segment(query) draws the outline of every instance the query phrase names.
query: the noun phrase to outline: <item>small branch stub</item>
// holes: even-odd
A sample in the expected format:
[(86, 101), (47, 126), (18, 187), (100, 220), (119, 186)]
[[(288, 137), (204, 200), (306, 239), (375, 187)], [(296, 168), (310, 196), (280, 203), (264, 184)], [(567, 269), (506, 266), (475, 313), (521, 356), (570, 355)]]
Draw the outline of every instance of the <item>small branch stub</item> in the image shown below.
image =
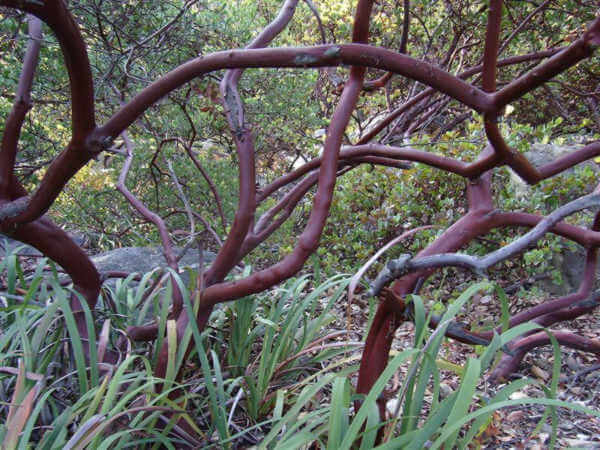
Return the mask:
[(407, 270), (407, 265), (413, 257), (409, 254), (402, 254), (399, 258), (389, 261), (381, 272), (377, 276), (371, 285), (371, 287), (368, 292), (368, 296), (377, 296), (386, 285), (398, 277), (404, 274)]

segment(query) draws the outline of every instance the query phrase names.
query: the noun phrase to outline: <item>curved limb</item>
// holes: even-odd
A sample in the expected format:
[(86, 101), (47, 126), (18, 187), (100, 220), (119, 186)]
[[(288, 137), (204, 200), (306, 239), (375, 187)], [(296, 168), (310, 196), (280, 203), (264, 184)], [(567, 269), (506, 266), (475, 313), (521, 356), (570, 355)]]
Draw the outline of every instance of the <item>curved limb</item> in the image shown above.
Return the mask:
[[(75, 139), (80, 133), (74, 132), (74, 139), (63, 153), (54, 161), (36, 192), (28, 202), (16, 208), (17, 215), (10, 220), (19, 223), (34, 220), (45, 212), (68, 180), (90, 159), (109, 145), (111, 140), (132, 123), (149, 106), (169, 92), (196, 77), (218, 69), (252, 67), (320, 67), (330, 65), (346, 64), (365, 67), (375, 67), (401, 74), (420, 81), (456, 99), (476, 110), (494, 115), (515, 96), (534, 88), (541, 82), (590, 55), (600, 38), (600, 19), (596, 19), (583, 37), (526, 76), (524, 81), (517, 80), (508, 94), (499, 91), (494, 94), (488, 94), (435, 66), (406, 56), (375, 47), (358, 44), (350, 44), (338, 46), (321, 46), (299, 49), (265, 49), (222, 52), (193, 60), (177, 68), (149, 86), (123, 107), (101, 128), (88, 134), (86, 139)], [(14, 2), (4, 2), (11, 7), (19, 6)], [(93, 111), (84, 110), (89, 114), (93, 117)], [(91, 84), (86, 92), (92, 92)], [(9, 209), (16, 205), (7, 205)]]
[[(582, 207), (590, 207), (598, 202), (597, 194), (590, 194), (559, 208), (545, 218), (541, 218), (535, 227), (527, 234), (499, 250), (481, 258), (470, 259), (471, 257), (461, 258), (454, 254), (422, 256), (418, 259), (423, 263), (411, 267), (411, 261), (406, 258), (399, 262), (398, 270), (394, 273), (382, 273), (372, 288), (376, 294), (384, 284), (406, 273), (403, 267), (410, 267), (419, 274), (429, 270), (433, 267), (440, 267), (451, 261), (451, 265), (462, 265), (482, 271), (494, 264), (523, 250), (539, 239), (545, 231), (549, 230), (564, 217)], [(588, 252), (584, 277), (577, 293), (532, 308), (517, 315), (510, 320), (511, 327), (529, 320), (534, 319), (543, 326), (547, 326), (557, 321), (587, 313), (597, 305), (595, 301), (588, 301), (583, 304), (578, 303), (589, 296), (595, 277), (597, 253), (596, 248), (591, 248)], [(493, 374), (494, 379), (514, 371), (525, 354), (528, 350), (528, 335), (509, 346), (510, 354), (505, 355), (500, 366)], [(492, 337), (493, 332), (477, 333), (469, 332), (458, 326), (453, 328), (449, 336), (467, 343), (483, 344)], [(600, 216), (597, 216), (592, 227), (593, 232), (598, 229)], [(405, 287), (404, 294), (399, 293), (396, 302), (409, 292)], [(406, 282), (407, 277), (402, 277), (395, 285)], [(416, 281), (414, 272), (407, 276)], [(373, 350), (367, 345), (365, 352)], [(576, 342), (575, 338), (564, 342)], [(488, 226), (493, 222), (487, 218)], [(532, 342), (542, 342), (535, 338)], [(443, 261), (445, 256), (449, 257), (447, 261)], [(575, 303), (577, 307), (571, 308)]]
[[(353, 147), (344, 146), (339, 153), (339, 161), (351, 164), (357, 159), (355, 158), (374, 156), (398, 160), (410, 160), (411, 149), (406, 149), (393, 147), (374, 145), (366, 145), (362, 146), (351, 146)], [(269, 184), (261, 188), (257, 196), (258, 203), (262, 202), (271, 195), (276, 192), (281, 188), (297, 180), (308, 173), (314, 171), (320, 167), (322, 159), (320, 156), (309, 161), (300, 167), (278, 178)], [(406, 162), (403, 168), (409, 168)]]
[[(220, 249), (214, 262), (204, 276), (206, 283), (210, 285), (222, 280), (226, 275), (240, 260), (239, 256), (243, 243), (247, 239), (256, 209), (256, 191), (254, 153), (254, 145), (251, 130), (246, 125), (242, 100), (239, 95), (237, 85), (243, 73), (243, 69), (237, 68), (226, 72), (220, 87), (226, 110), (227, 119), (236, 145), (240, 167), (239, 205), (230, 231), (226, 240)], [(264, 47), (283, 31), (294, 15), (298, 0), (286, 0), (283, 5), (277, 17), (248, 45), (248, 49)], [(131, 330), (133, 340), (148, 340), (155, 337), (158, 327), (154, 324), (141, 327), (136, 327)], [(183, 146), (197, 168), (204, 172), (188, 146)], [(224, 218), (222, 214), (223, 226), (225, 225)], [(165, 369), (159, 367), (159, 372)]]
[(22, 225), (12, 232), (8, 230), (3, 230), (6, 234), (37, 249), (61, 266), (72, 279), (75, 288), (87, 302), (89, 307), (93, 309), (97, 301), (101, 282), (99, 273), (85, 252), (71, 239), (67, 233), (44, 217), (34, 222)]
[[(509, 328), (531, 320), (545, 327), (560, 321), (571, 320), (581, 315), (589, 313), (599, 304), (600, 298), (597, 293), (591, 293), (594, 283), (597, 265), (597, 248), (593, 248), (587, 251), (584, 273), (579, 288), (576, 292), (552, 301), (548, 301), (516, 314), (509, 319)], [(497, 326), (495, 330), (488, 331), (474, 332), (467, 330), (461, 324), (453, 323), (448, 329), (446, 336), (464, 343), (474, 345), (487, 345), (495, 333), (502, 333), (502, 328)], [(439, 320), (438, 316), (433, 315), (429, 325), (433, 328), (437, 327)]]
[[(403, 19), (401, 40), (398, 51), (399, 53), (406, 54), (408, 41), (410, 20), (410, 0), (403, 0)], [(368, 91), (384, 87), (392, 77), (394, 73), (388, 72), (377, 79), (365, 82), (363, 88), (364, 90)]]
[(381, 288), (392, 280), (412, 271), (426, 270), (434, 268), (453, 266), (468, 268), (480, 275), (484, 274), (488, 268), (502, 261), (517, 255), (534, 244), (559, 222), (564, 218), (579, 211), (593, 207), (600, 206), (600, 194), (592, 193), (577, 199), (557, 209), (540, 221), (534, 228), (524, 235), (511, 243), (483, 257), (477, 257), (459, 253), (439, 253), (429, 256), (422, 256), (411, 260), (409, 256), (390, 261), (385, 269), (381, 272), (373, 283), (371, 294), (377, 295)]
[[(544, 327), (550, 326), (557, 322), (574, 319), (582, 315), (592, 312), (600, 303), (600, 295), (596, 292), (591, 294), (596, 276), (598, 248), (594, 247), (589, 249), (586, 256), (586, 263), (582, 281), (577, 292), (573, 294), (551, 302), (547, 302), (513, 316), (509, 323), (511, 327), (532, 319), (536, 323)], [(507, 378), (512, 373), (516, 371), (521, 361), (530, 349), (540, 345), (545, 345), (543, 340), (530, 339), (531, 333), (515, 340), (509, 345), (514, 354), (510, 355), (504, 355), (498, 365), (491, 374), (490, 379), (495, 381)], [(600, 214), (597, 214), (592, 228), (596, 230), (600, 225)], [(572, 341), (567, 341), (566, 346)], [(576, 338), (573, 342), (577, 342)]]
[[(179, 273), (179, 266), (170, 235), (165, 222), (160, 216), (152, 211), (126, 187), (126, 181), (133, 159), (133, 144), (125, 130), (121, 135), (125, 144), (126, 150), (126, 159), (118, 179), (116, 187), (134, 209), (147, 221), (153, 224), (158, 230), (161, 241), (162, 251), (169, 268)], [(182, 295), (177, 283), (173, 277), (171, 277), (173, 292), (173, 299), (171, 316), (176, 317), (182, 309), (183, 303)]]
[(85, 44), (76, 22), (63, 2), (59, 0), (49, 0), (44, 2), (1, 1), (0, 5), (23, 10), (38, 17), (52, 29), (60, 44), (69, 78), (71, 95), (72, 135), (71, 141), (65, 150), (53, 161), (37, 189), (30, 197), (24, 197), (3, 205), (0, 209), (13, 209), (11, 216), (3, 220), (15, 224), (30, 222), (40, 218), (48, 209), (69, 179), (94, 156), (104, 149), (104, 144), (94, 135), (95, 125), (94, 91), (90, 65)]
[[(74, 290), (80, 294), (86, 302), (90, 310), (93, 310), (97, 302), (101, 285), (101, 278), (96, 268), (86, 253), (72, 240), (68, 234), (45, 217), (43, 217), (33, 222), (21, 225), (15, 231), (1, 230), (8, 235), (37, 249), (62, 267), (71, 279), (74, 285)], [(79, 333), (84, 342), (86, 353), (89, 348), (88, 331), (84, 313), (78, 295), (74, 295), (69, 299)], [(111, 351), (105, 351), (104, 362), (115, 363), (118, 358), (117, 354)]]
[[(305, 228), (292, 252), (274, 265), (235, 282), (225, 282), (208, 286), (203, 293), (201, 300), (201, 308), (211, 306), (217, 303), (235, 299), (264, 290), (288, 278), (297, 272), (308, 258), (316, 249), (327, 218), (335, 184), (338, 162), (338, 158), (344, 132), (358, 98), (365, 70), (362, 66), (351, 69), (349, 81), (346, 86), (330, 124), (324, 146), (323, 158), (319, 172), (317, 192), (313, 201), (314, 206)], [(354, 42), (361, 42), (367, 39), (368, 33), (368, 22), (372, 3), (363, 1), (359, 3), (356, 18), (357, 30), (353, 36)], [(178, 324), (178, 329), (183, 330), (187, 324), (188, 318), (184, 316)], [(264, 52), (269, 50), (247, 50), (247, 51)], [(355, 46), (360, 44), (348, 44)]]
[(12, 109), (6, 121), (2, 137), (2, 143), (0, 153), (0, 195), (7, 193), (10, 187), (14, 182), (14, 167), (18, 150), (18, 143), (21, 133), (21, 129), (27, 113), (30, 109), (32, 105), (31, 100), (31, 90), (36, 68), (37, 68), (42, 36), (41, 21), (33, 16), (28, 16), (28, 23), (29, 41), (25, 56)]
[[(499, 363), (489, 377), (491, 381), (499, 381), (508, 378), (512, 373), (516, 372), (521, 362), (527, 353), (533, 348), (546, 344), (543, 340), (527, 339), (530, 336), (526, 336), (519, 339), (515, 340), (511, 346), (511, 354), (503, 355)], [(596, 292), (589, 297), (573, 304), (569, 307), (553, 312), (544, 315), (534, 320), (534, 322), (546, 327), (558, 322), (568, 320), (572, 320), (582, 315), (589, 314), (600, 305), (600, 294)], [(585, 347), (580, 349), (586, 351)]]
[[(371, 388), (387, 364), (389, 356), (389, 352), (396, 328), (404, 319), (404, 311), (402, 299), (415, 290), (420, 279), (429, 275), (432, 270), (422, 270), (418, 272), (410, 273), (395, 281), (391, 290), (392, 294), (387, 297), (385, 301), (378, 306), (375, 320), (369, 331), (364, 349), (360, 367), (357, 388), (357, 393), (368, 393)], [(467, 193), (469, 201), (469, 212), (454, 224), (418, 255), (425, 256), (450, 250), (456, 250), (469, 242), (474, 238), (481, 234), (487, 233), (493, 226), (490, 213), (493, 209), (491, 193), (491, 173), (485, 175), (469, 184), (467, 188)], [(385, 411), (385, 405), (379, 401), (380, 414)]]
[(65, 2), (61, 0), (46, 0), (39, 2), (16, 0), (1, 0), (0, 5), (25, 11), (36, 16), (49, 26), (56, 36), (60, 44), (69, 78), (71, 94), (73, 141), (81, 145), (84, 141), (95, 128), (95, 114), (93, 81), (89, 59), (87, 53), (86, 46), (76, 21), (68, 10)]
[[(206, 275), (209, 284), (222, 280), (237, 262), (241, 243), (247, 235), (253, 222), (257, 203), (256, 194), (255, 153), (254, 142), (251, 130), (246, 122), (243, 103), (238, 90), (238, 83), (245, 70), (238, 68), (226, 72), (221, 82), (220, 87), (229, 126), (233, 136), (237, 151), (239, 163), (239, 196), (238, 207), (229, 234)], [(294, 13), (299, 0), (286, 0), (276, 18), (248, 45), (246, 49), (253, 49), (265, 47), (286, 28)]]
[[(366, 144), (372, 140), (384, 129), (400, 116), (417, 104), (436, 93), (436, 90), (432, 88), (427, 88), (404, 103), (389, 114), (371, 130), (366, 134), (360, 138), (356, 145)], [(562, 51), (565, 48), (552, 48), (547, 50), (516, 56), (505, 58), (497, 62), (498, 67), (508, 66), (525, 62), (538, 60), (550, 57)], [(457, 75), (462, 79), (466, 79), (482, 71), (484, 65), (477, 65)]]
[[(500, 381), (505, 379), (511, 374), (517, 370), (519, 364), (524, 357), (526, 353), (534, 348), (551, 344), (550, 338), (546, 332), (542, 331), (525, 337), (516, 342), (511, 348), (515, 354), (514, 356), (508, 355), (504, 355), (491, 376), (491, 380), (496, 381)], [(599, 355), (600, 353), (600, 341), (596, 339), (592, 339), (569, 332), (563, 331), (548, 331), (555, 337), (559, 344), (565, 346), (579, 350), (593, 353)]]
[[(548, 301), (517, 314), (510, 318), (509, 323), (509, 327), (513, 327), (522, 323), (532, 320), (543, 326), (549, 326), (560, 320), (570, 320), (578, 316), (572, 316), (573, 313), (580, 310), (572, 308), (588, 305), (594, 305), (596, 301), (589, 301), (595, 299), (595, 295), (592, 291), (596, 275), (597, 265), (597, 257), (598, 251), (596, 247), (587, 251), (586, 262), (583, 277), (577, 292), (552, 301)], [(481, 335), (491, 339), (493, 332), (486, 332)], [(587, 313), (587, 310), (581, 314)]]
[[(318, 244), (318, 240), (324, 227), (335, 183), (338, 161), (338, 154), (343, 134), (356, 103), (364, 75), (364, 69), (356, 69), (352, 68), (350, 82), (342, 94), (339, 106), (334, 114), (325, 143), (323, 163), (319, 172), (319, 185), (314, 201), (315, 207), (310, 217), (304, 233), (300, 238), (300, 243), (288, 257), (278, 264), (248, 277), (237, 284), (244, 289), (248, 289), (244, 282), (259, 290), (264, 290), (265, 286), (259, 286), (265, 282), (270, 286), (290, 276), (299, 270)], [(202, 283), (199, 294), (199, 310), (195, 319), (201, 329), (205, 326), (213, 307), (214, 303), (204, 301), (207, 291), (216, 286), (210, 284), (223, 280), (218, 277), (220, 273), (211, 272), (212, 267), (206, 275), (200, 275)], [(365, 8), (365, 2), (361, 0), (357, 13), (357, 23), (367, 20), (367, 28), (358, 33), (358, 37), (367, 40), (371, 3)], [(187, 311), (183, 310), (177, 320), (177, 335), (179, 340), (188, 326), (190, 318)], [(166, 373), (166, 366), (168, 351), (167, 345), (163, 345), (159, 354), (159, 363), (157, 367), (157, 374)], [(253, 206), (252, 215), (255, 209), (255, 185), (252, 185), (251, 192)], [(277, 270), (278, 266), (289, 266), (282, 271)], [(366, 18), (360, 19), (361, 15), (366, 13)], [(264, 273), (269, 273), (272, 277), (265, 277)], [(309, 248), (302, 244), (305, 238), (304, 244), (309, 244)], [(236, 121), (229, 119), (235, 126)], [(236, 286), (236, 282), (227, 284)], [(205, 291), (205, 283), (209, 286)], [(249, 169), (254, 171), (254, 165)], [(243, 180), (239, 179), (241, 187)], [(291, 264), (285, 264), (287, 259)], [(186, 351), (190, 352), (190, 346)]]
[(539, 65), (524, 75), (511, 82), (493, 95), (495, 107), (501, 109), (509, 103), (538, 87), (566, 69), (576, 64), (583, 59), (588, 57), (592, 54), (596, 47), (600, 46), (600, 17), (597, 17), (589, 26), (587, 30), (582, 37), (566, 48), (543, 63)]

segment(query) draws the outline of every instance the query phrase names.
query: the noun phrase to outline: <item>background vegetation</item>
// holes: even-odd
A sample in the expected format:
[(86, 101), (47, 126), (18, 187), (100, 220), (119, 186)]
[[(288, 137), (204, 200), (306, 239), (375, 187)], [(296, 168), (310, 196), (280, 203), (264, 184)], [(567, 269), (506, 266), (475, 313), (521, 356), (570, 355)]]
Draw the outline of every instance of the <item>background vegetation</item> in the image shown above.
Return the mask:
[[(173, 67), (196, 56), (228, 48), (243, 48), (276, 14), (281, 3), (274, 1), (241, 1), (230, 4), (209, 1), (171, 2), (73, 2), (71, 9), (83, 28), (92, 64), (99, 121), (107, 120), (119, 104), (114, 85), (128, 98)], [(166, 219), (170, 229), (188, 231), (189, 225), (166, 162), (170, 162), (195, 211), (223, 238), (226, 232), (216, 213), (214, 199), (183, 149), (188, 145), (208, 172), (222, 198), (225, 217), (230, 224), (237, 204), (237, 175), (235, 153), (218, 92), (219, 74), (199, 79), (172, 94), (153, 107), (128, 131), (135, 145), (135, 159), (127, 183), (133, 193)], [(322, 240), (321, 255), (329, 272), (357, 267), (377, 247), (399, 230), (433, 222), (443, 228), (460, 216), (466, 206), (457, 203), (464, 186), (461, 179), (418, 164), (408, 171), (363, 166), (340, 178), (328, 231)], [(281, 70), (248, 70), (240, 82), (247, 116), (253, 127), (260, 167), (259, 180), (265, 184), (298, 164), (318, 155), (331, 111), (339, 93), (337, 86), (343, 79), (343, 70), (307, 71)], [(505, 120), (509, 143), (525, 153), (532, 143), (587, 143), (599, 138), (600, 126), (595, 95), (577, 95), (596, 91), (598, 56), (594, 56), (553, 80), (544, 91), (545, 95), (529, 94), (515, 103)], [(159, 242), (156, 229), (129, 211), (128, 203), (114, 192), (123, 157), (116, 155), (91, 162), (70, 184), (50, 213), (57, 222), (87, 235), (97, 250)], [(70, 123), (68, 80), (54, 36), (46, 29), (33, 95), (34, 105), (22, 134), (17, 173), (32, 187), (41, 179), (47, 163), (68, 143)], [(450, 52), (455, 72), (477, 64), (480, 53), (470, 50), (482, 44), (486, 2), (470, 2), (466, 5), (437, 2), (411, 2), (410, 55), (440, 61)], [(477, 154), (485, 140), (480, 119), (464, 120), (447, 131), (448, 125), (465, 113), (451, 101), (413, 130), (405, 130), (402, 119), (381, 142), (408, 145), (467, 160)], [(552, 2), (509, 42), (501, 57), (569, 44), (594, 16), (593, 2), (560, 1)], [(25, 16), (5, 11), (2, 20), (2, 58), (0, 113), (5, 117), (10, 110), (24, 50)], [(392, 77), (389, 87), (364, 94), (346, 133), (354, 141), (420, 86), (402, 77)], [(588, 177), (581, 180), (573, 178), (565, 184), (555, 178), (535, 187), (533, 198), (521, 199), (522, 210), (545, 212), (591, 188)], [(374, 13), (372, 43), (397, 48), (404, 10), (398, 2), (379, 2)], [(316, 1), (328, 42), (347, 42), (354, 3), (349, 1)], [(314, 45), (322, 41), (316, 20), (307, 6), (301, 4), (292, 23), (272, 45)], [(308, 213), (302, 206), (295, 211), (286, 227), (274, 235), (250, 261), (255, 264), (275, 259), (290, 248), (294, 229), (301, 226)], [(504, 20), (507, 31), (536, 8), (533, 4), (507, 1)], [(520, 65), (501, 68), (500, 78), (509, 80), (529, 67)], [(499, 189), (505, 189), (503, 199), (514, 207), (514, 195), (504, 178), (497, 180)], [(425, 233), (414, 248), (422, 248), (437, 231)], [(218, 248), (214, 238), (207, 232), (202, 237), (208, 247)], [(170, 23), (166, 29), (142, 47), (136, 46)], [(421, 206), (425, 200), (429, 203), (425, 212)], [(185, 241), (184, 233), (174, 235)]]

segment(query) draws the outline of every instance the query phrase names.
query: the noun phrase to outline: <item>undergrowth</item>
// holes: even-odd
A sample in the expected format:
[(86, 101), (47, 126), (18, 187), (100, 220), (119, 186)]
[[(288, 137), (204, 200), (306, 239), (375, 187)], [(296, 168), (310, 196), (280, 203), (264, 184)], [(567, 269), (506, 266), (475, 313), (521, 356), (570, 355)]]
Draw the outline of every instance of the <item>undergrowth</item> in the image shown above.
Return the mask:
[[(290, 449), (301, 448), (343, 449), (385, 449), (460, 448), (483, 444), (482, 436), (497, 409), (513, 405), (540, 404), (548, 407), (539, 424), (551, 421), (555, 441), (557, 425), (556, 407), (566, 407), (600, 417), (600, 412), (555, 400), (561, 361), (558, 346), (554, 343), (554, 369), (551, 384), (543, 387), (547, 397), (510, 399), (512, 394), (537, 381), (523, 377), (492, 392), (482, 392), (480, 382), (509, 340), (536, 327), (526, 323), (495, 336), (491, 344), (457, 370), (461, 380), (454, 392), (440, 394), (440, 367), (444, 366), (439, 355), (445, 329), (474, 294), (494, 288), (487, 281), (473, 285), (448, 306), (438, 327), (430, 332), (422, 298), (410, 298), (415, 317), (414, 346), (393, 354), (387, 367), (367, 396), (355, 394), (352, 379), (356, 373), (362, 342), (352, 340), (350, 332), (333, 326), (349, 280), (341, 275), (324, 280), (304, 275), (268, 292), (221, 306), (214, 311), (208, 326), (202, 333), (193, 323), (180, 344), (175, 343), (175, 323), (167, 318), (171, 289), (168, 273), (151, 272), (135, 283), (131, 277), (106, 286), (96, 311), (85, 310), (90, 341), (82, 340), (68, 302), (73, 293), (53, 265), (43, 258), (26, 271), (15, 254), (7, 254), (0, 262), (3, 289), (1, 293), (0, 378), (0, 440), (3, 449), (228, 448)], [(401, 365), (407, 373), (395, 395), (395, 412), (385, 422), (380, 420), (377, 404)], [(152, 318), (158, 321), (160, 341), (152, 345), (131, 343), (124, 330)], [(169, 368), (164, 379), (154, 377), (158, 347), (167, 340)], [(189, 313), (197, 304), (178, 277)], [(104, 363), (106, 352), (119, 352), (118, 364)], [(187, 342), (192, 344), (192, 355), (184, 359)], [(384, 441), (375, 447), (378, 434)]]

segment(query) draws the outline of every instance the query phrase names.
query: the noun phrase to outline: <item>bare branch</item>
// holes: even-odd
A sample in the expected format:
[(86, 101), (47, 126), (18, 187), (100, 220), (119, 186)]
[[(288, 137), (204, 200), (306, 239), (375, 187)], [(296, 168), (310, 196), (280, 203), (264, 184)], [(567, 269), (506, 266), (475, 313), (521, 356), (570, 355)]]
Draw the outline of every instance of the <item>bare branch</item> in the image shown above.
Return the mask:
[(211, 190), (221, 222), (223, 230), (226, 230), (227, 222), (223, 210), (221, 198), (215, 185), (212, 179), (208, 173), (200, 163), (190, 147), (184, 144), (184, 149), (190, 158), (209, 186), (210, 191)]
[(437, 267), (444, 267), (453, 266), (466, 268), (483, 277), (488, 268), (525, 250), (542, 238), (545, 233), (564, 218), (579, 211), (600, 206), (600, 194), (589, 194), (560, 207), (544, 218), (531, 230), (520, 238), (505, 246), (483, 257), (479, 257), (457, 253), (439, 254), (412, 259), (410, 254), (406, 254), (395, 260), (390, 261), (373, 283), (370, 294), (377, 295), (383, 287), (393, 280), (410, 272)]
[(31, 106), (31, 90), (36, 69), (38, 64), (38, 60), (42, 36), (41, 21), (33, 16), (28, 16), (28, 21), (29, 41), (25, 56), (12, 109), (6, 121), (2, 138), (2, 144), (0, 152), (0, 195), (6, 195), (10, 187), (14, 182), (14, 167), (18, 150), (18, 142), (25, 117)]
[(502, 53), (507, 47), (517, 34), (528, 24), (529, 24), (533, 17), (541, 11), (547, 8), (549, 4), (552, 0), (546, 0), (542, 3), (523, 19), (523, 20), (511, 33), (502, 43), (498, 51), (498, 55)]
[(168, 159), (167, 163), (170, 173), (179, 195), (178, 195), (183, 204), (190, 223), (190, 242), (194, 242), (195, 228), (195, 224), (193, 212), (190, 203), (181, 186), (172, 165), (172, 162)]
[(168, 266), (178, 272), (178, 267), (171, 239), (166, 225), (163, 219), (157, 214), (148, 209), (126, 186), (126, 180), (133, 161), (133, 144), (129, 138), (127, 132), (122, 132), (122, 137), (127, 149), (127, 157), (120, 174), (118, 180), (116, 188), (145, 220), (153, 224), (157, 227), (161, 240), (164, 255)]
[(315, 17), (317, 21), (318, 27), (321, 37), (322, 43), (325, 44), (327, 43), (326, 33), (321, 19), (320, 15), (316, 6), (312, 0), (304, 0), (307, 5)]
[[(398, 52), (402, 54), (406, 54), (408, 41), (410, 20), (410, 0), (403, 0), (403, 22), (401, 40)], [(371, 90), (375, 89), (380, 88), (386, 85), (388, 81), (392, 78), (393, 72), (388, 72), (376, 80), (369, 81), (365, 82), (363, 89), (367, 90)], [(444, 65), (442, 63), (442, 68)]]
[[(241, 245), (248, 233), (256, 210), (256, 185), (253, 135), (245, 120), (243, 104), (237, 86), (243, 72), (240, 68), (235, 70), (227, 71), (220, 85), (228, 122), (236, 144), (239, 163), (239, 204), (234, 220), (226, 240), (217, 255), (211, 267), (207, 272), (206, 276), (210, 284), (217, 280), (222, 280), (235, 264)], [(298, 0), (286, 0), (282, 7), (278, 16), (248, 45), (248, 49), (264, 47), (283, 31), (293, 16)]]
[[(394, 110), (358, 141), (355, 145), (360, 145), (368, 143), (397, 118), (405, 112), (426, 98), (437, 92), (432, 88), (428, 88), (411, 98), (399, 107)], [(497, 62), (497, 67), (512, 65), (542, 59), (553, 56), (565, 48), (554, 48), (543, 51), (531, 53), (503, 59)], [(482, 65), (478, 65), (461, 73), (458, 77), (462, 79), (466, 79), (484, 70)]]
[(95, 128), (95, 114), (93, 81), (86, 47), (76, 22), (68, 10), (65, 3), (61, 0), (46, 0), (41, 2), (14, 0), (2, 0), (0, 4), (25, 11), (37, 16), (49, 26), (55, 34), (60, 44), (64, 57), (65, 64), (68, 72), (71, 88), (73, 141), (78, 145), (82, 145), (84, 141)]
[(483, 61), (483, 70), (482, 83), (483, 89), (487, 92), (494, 92), (496, 87), (496, 75), (500, 32), (501, 26), (503, 0), (490, 0), (484, 52)]
[(600, 43), (600, 16), (589, 27), (587, 32), (583, 36), (561, 52), (555, 55), (529, 72), (515, 80), (494, 94), (494, 103), (496, 108), (502, 108), (509, 103), (538, 87), (566, 69), (576, 64), (583, 59), (589, 57)]
[(462, 102), (473, 109), (483, 112), (495, 110), (491, 102), (492, 97), (479, 89), (466, 83), (461, 79), (431, 64), (381, 48), (362, 44), (344, 44), (319, 46), (300, 48), (235, 50), (215, 53), (194, 59), (173, 70), (143, 90), (113, 115), (99, 131), (100, 135), (116, 137), (129, 126), (150, 106), (167, 94), (193, 79), (219, 69), (284, 67), (293, 68), (324, 67), (345, 64), (360, 67), (373, 67), (403, 75), (424, 83)]
[(366, 272), (377, 260), (384, 253), (393, 246), (413, 235), (421, 231), (433, 228), (433, 226), (422, 226), (408, 231), (398, 236), (387, 243), (380, 249), (363, 265), (360, 268), (353, 276), (348, 286), (348, 303), (352, 304), (355, 289), (362, 277)]

